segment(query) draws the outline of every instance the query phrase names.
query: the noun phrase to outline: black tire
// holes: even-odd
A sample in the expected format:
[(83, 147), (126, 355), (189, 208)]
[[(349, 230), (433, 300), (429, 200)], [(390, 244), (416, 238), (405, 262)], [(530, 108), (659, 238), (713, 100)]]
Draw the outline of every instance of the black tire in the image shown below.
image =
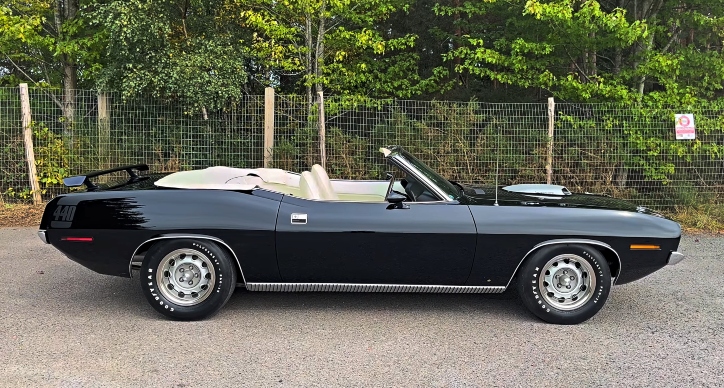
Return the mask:
[(236, 265), (226, 252), (212, 241), (199, 239), (179, 239), (162, 241), (152, 246), (147, 253), (141, 267), (140, 274), (143, 293), (152, 307), (168, 318), (179, 320), (198, 320), (207, 318), (218, 312), (228, 301), (236, 286)]
[(577, 324), (588, 320), (601, 310), (607, 299), (612, 285), (610, 269), (605, 259), (600, 252), (591, 246), (579, 244), (569, 244), (565, 245), (554, 245), (542, 248), (524, 262), (518, 273), (518, 290), (524, 304), (531, 312), (544, 321), (555, 324)]

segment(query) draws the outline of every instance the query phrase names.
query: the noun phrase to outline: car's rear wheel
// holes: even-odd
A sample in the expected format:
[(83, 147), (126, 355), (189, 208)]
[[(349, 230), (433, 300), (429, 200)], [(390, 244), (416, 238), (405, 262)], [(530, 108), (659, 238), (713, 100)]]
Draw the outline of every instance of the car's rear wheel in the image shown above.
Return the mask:
[(587, 245), (575, 244), (547, 246), (536, 252), (522, 264), (518, 276), (518, 290), (525, 305), (537, 316), (547, 322), (558, 324), (578, 324), (591, 318), (602, 308), (610, 292), (611, 284), (611, 276), (608, 264), (599, 251)]
[(236, 286), (236, 268), (226, 252), (211, 240), (179, 239), (160, 242), (151, 247), (145, 257), (140, 270), (143, 293), (151, 305), (159, 312), (169, 318), (183, 320), (196, 320), (206, 318), (218, 312), (229, 299)]

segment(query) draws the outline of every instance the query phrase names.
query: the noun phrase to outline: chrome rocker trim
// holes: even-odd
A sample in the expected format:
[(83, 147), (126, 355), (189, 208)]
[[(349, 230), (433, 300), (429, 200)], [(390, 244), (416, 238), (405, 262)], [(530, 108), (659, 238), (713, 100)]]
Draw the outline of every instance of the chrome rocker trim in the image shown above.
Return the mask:
[(246, 289), (250, 291), (293, 292), (378, 292), (401, 293), (409, 292), (416, 293), (501, 293), (505, 291), (506, 287), (500, 286), (458, 286), (436, 285), (415, 285), (393, 284), (367, 284), (345, 283), (246, 283)]
[(675, 265), (681, 262), (685, 257), (683, 254), (677, 251), (672, 251), (667, 260), (667, 265)]
[(515, 269), (506, 287), (508, 287), (516, 275), (518, 270), (522, 264), (530, 254), (544, 246), (559, 244), (584, 244), (600, 246), (608, 249), (614, 253), (617, 259), (619, 267), (619, 273), (614, 277), (612, 276), (612, 286), (620, 276), (622, 264), (619, 254), (609, 245), (600, 241), (584, 239), (556, 239), (554, 240), (549, 240), (538, 244), (531, 249), (523, 258)]
[(129, 276), (133, 279), (133, 260), (136, 255), (141, 247), (149, 242), (158, 240), (167, 239), (181, 239), (185, 238), (194, 239), (204, 239), (213, 241), (223, 245), (232, 254), (236, 262), (242, 278), (243, 284), (247, 284), (241, 267), (240, 262), (236, 254), (231, 247), (222, 240), (215, 237), (205, 235), (183, 234), (167, 234), (161, 236), (149, 239), (140, 244), (134, 251), (131, 257), (129, 264)]

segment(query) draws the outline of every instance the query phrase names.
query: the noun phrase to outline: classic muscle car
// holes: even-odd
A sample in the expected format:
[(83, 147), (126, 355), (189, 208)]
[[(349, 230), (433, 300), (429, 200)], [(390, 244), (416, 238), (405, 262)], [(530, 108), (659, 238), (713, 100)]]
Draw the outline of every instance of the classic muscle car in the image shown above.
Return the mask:
[[(99, 273), (124, 277), (138, 276), (146, 299), (158, 312), (172, 319), (193, 320), (207, 318), (222, 308), (238, 285), (252, 291), (422, 292), (443, 293), (501, 293), (516, 286), (526, 308), (547, 323), (575, 324), (588, 320), (603, 307), (613, 285), (631, 282), (684, 259), (677, 250), (682, 231), (678, 224), (646, 208), (606, 196), (574, 193), (558, 185), (469, 186), (445, 179), (401, 147), (391, 146), (379, 149), (394, 171), (384, 180), (332, 180), (320, 165), (299, 173), (270, 168), (213, 167), (167, 174), (148, 174), (144, 163), (64, 179), (69, 187), (86, 186), (85, 190), (59, 195), (48, 203), (40, 225), (39, 237), (81, 265)], [(99, 175), (126, 170), (129, 178), (114, 185), (97, 183)]]

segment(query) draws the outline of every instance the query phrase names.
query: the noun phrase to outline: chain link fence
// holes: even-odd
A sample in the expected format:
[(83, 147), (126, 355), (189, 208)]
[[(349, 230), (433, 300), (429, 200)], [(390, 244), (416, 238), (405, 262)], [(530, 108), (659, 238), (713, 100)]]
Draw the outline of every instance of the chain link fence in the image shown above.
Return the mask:
[[(564, 185), (573, 191), (599, 193), (632, 200), (655, 209), (721, 203), (724, 192), (724, 104), (712, 104), (690, 108), (652, 108), (613, 104), (555, 104), (552, 144), (549, 135), (549, 106), (544, 103), (499, 104), (495, 103), (389, 100), (331, 97), (325, 98), (325, 166), (331, 178), (380, 179), (389, 169), (378, 150), (383, 145), (400, 144), (449, 179), (471, 184), (493, 184), (497, 176), (499, 185), (519, 183), (546, 183), (548, 163), (552, 166), (551, 183)], [(247, 96), (243, 101), (219, 111), (190, 111), (180, 102), (149, 98), (122, 99), (119, 94), (77, 90), (72, 122), (67, 121), (60, 93), (30, 88), (30, 98), (37, 168), (44, 200), (65, 191), (61, 177), (128, 164), (147, 163), (152, 172), (167, 172), (215, 166), (260, 167), (264, 162), (264, 96)], [(305, 96), (276, 96), (274, 107), (274, 145), (270, 167), (302, 172), (321, 160), (318, 107)], [(0, 192), (3, 202), (28, 202), (30, 188), (24, 149), (20, 98), (17, 88), (0, 88), (0, 139), (2, 143)], [(674, 140), (674, 113), (694, 113), (696, 121), (697, 140)]]

